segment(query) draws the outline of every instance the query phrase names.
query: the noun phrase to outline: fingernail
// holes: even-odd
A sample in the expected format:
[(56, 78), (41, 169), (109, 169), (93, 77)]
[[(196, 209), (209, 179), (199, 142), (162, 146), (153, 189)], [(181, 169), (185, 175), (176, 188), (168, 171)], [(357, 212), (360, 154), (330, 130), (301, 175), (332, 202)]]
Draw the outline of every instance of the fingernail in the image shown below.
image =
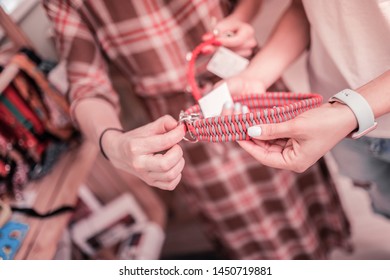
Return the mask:
[(242, 108), (242, 113), (244, 114), (249, 113), (249, 109), (245, 104)]
[(213, 31), (212, 32), (215, 37), (217, 37), (220, 33), (221, 32), (217, 29), (213, 29)]
[(262, 127), (256, 126), (252, 126), (254, 127), (249, 127), (247, 131), (249, 136), (252, 137), (256, 137), (261, 136), (262, 131), (261, 128)]
[(234, 108), (235, 111), (240, 112), (241, 110), (241, 103), (235, 103)]
[(224, 103), (223, 108), (226, 109), (231, 109), (233, 106), (233, 102), (232, 101), (228, 101)]

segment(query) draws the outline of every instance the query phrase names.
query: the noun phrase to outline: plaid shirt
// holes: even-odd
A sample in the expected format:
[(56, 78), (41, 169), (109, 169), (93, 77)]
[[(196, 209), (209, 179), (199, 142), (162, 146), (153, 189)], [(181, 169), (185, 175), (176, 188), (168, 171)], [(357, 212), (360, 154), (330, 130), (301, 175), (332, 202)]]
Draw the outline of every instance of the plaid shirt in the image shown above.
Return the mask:
[(186, 86), (186, 54), (201, 42), (201, 36), (212, 29), (211, 24), (213, 17), (217, 20), (224, 16), (224, 10), (218, 1), (197, 0), (189, 1), (160, 1), (150, 0), (144, 1), (114, 0), (43, 0), (44, 5), (56, 31), (57, 46), (60, 51), (61, 58), (67, 62), (68, 75), (70, 84), (70, 98), (73, 102), (73, 107), (79, 99), (94, 96), (98, 96), (106, 99), (116, 105), (118, 101), (110, 82), (107, 72), (106, 57), (130, 79), (135, 88), (136, 93), (147, 96), (183, 91)]

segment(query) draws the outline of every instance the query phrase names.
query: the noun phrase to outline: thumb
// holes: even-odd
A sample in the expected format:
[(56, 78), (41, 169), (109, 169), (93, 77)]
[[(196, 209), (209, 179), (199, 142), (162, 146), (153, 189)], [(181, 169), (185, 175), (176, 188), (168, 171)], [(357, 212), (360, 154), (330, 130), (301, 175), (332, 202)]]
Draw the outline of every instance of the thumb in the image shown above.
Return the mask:
[(183, 126), (180, 125), (167, 132), (160, 134), (155, 135), (151, 135), (142, 139), (142, 147), (140, 152), (148, 154), (160, 152), (169, 149), (176, 144), (180, 142), (183, 138), (185, 134), (185, 129), (184, 131)]
[(167, 132), (177, 127), (178, 121), (173, 118), (172, 116), (166, 115), (150, 123), (135, 129), (132, 131), (133, 135), (138, 135), (142, 137), (152, 136), (158, 134), (162, 134)]
[(233, 95), (237, 95), (241, 93), (242, 85), (242, 80), (238, 77), (237, 76), (235, 77), (229, 78), (224, 81), (220, 81), (221, 85), (224, 82), (226, 82), (230, 93)]
[(252, 138), (262, 140), (270, 140), (284, 138), (292, 138), (294, 135), (294, 131), (292, 123), (292, 121), (286, 121), (288, 122), (284, 122), (273, 124), (267, 124), (249, 127), (247, 131), (248, 135)]

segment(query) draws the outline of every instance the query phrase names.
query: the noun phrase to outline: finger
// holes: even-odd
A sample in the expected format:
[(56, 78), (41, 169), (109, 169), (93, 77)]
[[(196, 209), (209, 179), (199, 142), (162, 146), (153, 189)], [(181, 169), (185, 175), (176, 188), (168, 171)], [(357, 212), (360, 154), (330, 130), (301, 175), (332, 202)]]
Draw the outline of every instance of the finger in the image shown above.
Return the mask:
[(228, 102), (225, 102), (222, 110), (221, 115), (229, 115), (233, 114), (234, 103), (230, 101), (226, 101)]
[(206, 41), (211, 40), (214, 36), (212, 32), (209, 32), (205, 33), (202, 37), (202, 41)]
[(140, 164), (144, 166), (147, 171), (156, 172), (167, 172), (170, 170), (180, 162), (183, 158), (183, 151), (181, 147), (177, 144), (176, 144), (171, 148), (164, 154), (157, 154), (146, 156), (142, 158), (143, 162)]
[(242, 23), (238, 21), (219, 21), (215, 26), (212, 32), (213, 35), (216, 36), (229, 36), (234, 35), (234, 34), (242, 25)]
[(263, 164), (274, 168), (289, 169), (289, 166), (286, 161), (283, 154), (283, 151), (279, 152), (272, 152), (265, 148), (261, 146), (259, 146), (254, 143), (250, 141), (238, 141), (238, 144), (258, 161)]
[(286, 148), (287, 144), (288, 141), (286, 139), (268, 140), (263, 140), (251, 139), (255, 144), (263, 148), (269, 152), (281, 152)]
[(175, 128), (165, 133), (161, 134), (153, 135), (139, 139), (141, 142), (138, 149), (138, 154), (148, 154), (161, 152), (169, 149), (181, 141), (185, 135), (185, 131), (182, 126), (176, 126)]
[(133, 130), (131, 135), (150, 136), (158, 134), (163, 134), (176, 128), (178, 123), (172, 116), (166, 115), (165, 115), (156, 120), (155, 121), (143, 126)]
[(270, 124), (254, 126), (248, 128), (248, 135), (253, 138), (261, 140), (267, 140), (285, 138), (293, 138), (295, 135), (295, 131), (293, 125), (293, 119), (292, 121), (282, 122), (283, 123)]
[(211, 91), (215, 88), (212, 83), (207, 83), (201, 87), (201, 92), (204, 94), (206, 94)]
[(231, 36), (219, 36), (218, 39), (221, 43), (224, 46), (230, 48), (237, 48), (248, 42), (249, 40), (252, 41), (254, 36), (254, 31), (250, 28), (242, 27), (244, 28), (240, 28)]
[[(258, 45), (257, 44), (256, 40), (252, 39), (253, 40), (248, 40), (245, 42), (236, 47), (229, 47), (230, 50), (241, 56), (247, 57), (248, 56), (252, 55), (253, 53), (254, 48)], [(225, 45), (224, 45), (225, 47), (227, 46)]]
[(201, 51), (202, 53), (203, 54), (208, 55), (214, 52), (215, 52), (216, 48), (213, 46), (210, 45), (203, 47)]
[[(229, 92), (233, 95), (240, 94), (243, 82), (242, 79), (241, 79), (237, 77), (233, 77), (226, 80), (227, 85), (228, 85)], [(226, 81), (220, 81), (217, 85), (223, 82), (225, 82)]]
[(174, 190), (178, 184), (179, 184), (182, 177), (182, 174), (179, 174), (179, 176), (173, 180), (169, 182), (157, 181), (155, 181), (152, 185), (158, 188), (165, 190)]
[(240, 114), (242, 111), (242, 104), (238, 102), (234, 104), (234, 112), (232, 113), (236, 114)]
[(184, 168), (185, 162), (184, 158), (181, 158), (179, 162), (169, 170), (168, 171), (160, 172), (149, 172), (148, 177), (154, 181), (169, 182), (177, 178)]
[(236, 54), (244, 58), (248, 58), (251, 57), (253, 52), (252, 53), (252, 49), (242, 49), (244, 50), (240, 50), (234, 51)]

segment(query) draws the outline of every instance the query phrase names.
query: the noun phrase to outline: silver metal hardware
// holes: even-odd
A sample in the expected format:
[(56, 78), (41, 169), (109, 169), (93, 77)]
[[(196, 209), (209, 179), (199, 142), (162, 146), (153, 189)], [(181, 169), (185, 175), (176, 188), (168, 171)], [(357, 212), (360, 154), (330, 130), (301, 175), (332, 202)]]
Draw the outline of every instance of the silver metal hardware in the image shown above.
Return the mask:
[(198, 140), (192, 133), (188, 128), (188, 124), (191, 124), (200, 118), (200, 115), (196, 113), (194, 113), (188, 114), (183, 111), (181, 111), (179, 116), (179, 120), (178, 124), (185, 124), (187, 128), (187, 133), (190, 137), (185, 136), (184, 135), (183, 140), (193, 143), (199, 142), (198, 141)]

